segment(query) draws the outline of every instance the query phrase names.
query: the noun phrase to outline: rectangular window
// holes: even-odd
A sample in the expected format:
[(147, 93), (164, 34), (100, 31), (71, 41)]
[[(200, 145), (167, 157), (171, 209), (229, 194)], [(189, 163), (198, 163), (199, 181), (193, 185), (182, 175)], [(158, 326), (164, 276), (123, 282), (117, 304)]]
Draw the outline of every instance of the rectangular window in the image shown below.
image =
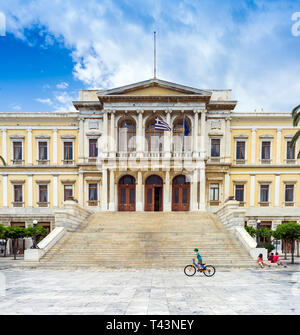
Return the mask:
[(42, 203), (47, 203), (48, 201), (48, 185), (39, 185), (39, 202)]
[(73, 159), (73, 142), (69, 142), (65, 141), (64, 144), (64, 160), (67, 161), (72, 161)]
[(268, 160), (272, 157), (270, 156), (271, 150), (271, 142), (269, 141), (262, 141), (262, 154), (261, 158), (267, 160)]
[(294, 185), (285, 185), (285, 202), (293, 202), (294, 200)]
[(98, 157), (98, 150), (97, 143), (97, 139), (89, 139), (89, 157)]
[(211, 157), (220, 157), (220, 139), (211, 139)]
[(39, 151), (39, 160), (47, 160), (48, 158), (48, 143), (46, 142), (40, 142), (38, 143)]
[(73, 186), (71, 185), (64, 185), (64, 201), (69, 200), (71, 198), (73, 198)]
[(243, 141), (237, 141), (236, 144), (236, 159), (239, 160), (245, 160), (245, 142)]
[(219, 184), (210, 184), (210, 201), (219, 201)]
[(97, 184), (95, 183), (89, 183), (89, 187), (88, 185), (89, 191), (89, 201), (97, 201), (98, 199)]
[(22, 193), (23, 188), (22, 185), (14, 185), (14, 202), (23, 202), (23, 198)]
[(287, 141), (287, 155), (286, 159), (289, 160), (294, 160), (295, 158), (295, 147), (291, 147), (291, 141)]
[(261, 185), (260, 188), (260, 202), (269, 202), (269, 185)]
[(17, 141), (19, 142), (13, 142), (13, 159), (14, 161), (18, 161), (22, 160), (23, 155), (22, 152), (22, 142), (20, 141), (21, 142)]
[(236, 185), (235, 188), (235, 198), (237, 201), (244, 202), (244, 185)]

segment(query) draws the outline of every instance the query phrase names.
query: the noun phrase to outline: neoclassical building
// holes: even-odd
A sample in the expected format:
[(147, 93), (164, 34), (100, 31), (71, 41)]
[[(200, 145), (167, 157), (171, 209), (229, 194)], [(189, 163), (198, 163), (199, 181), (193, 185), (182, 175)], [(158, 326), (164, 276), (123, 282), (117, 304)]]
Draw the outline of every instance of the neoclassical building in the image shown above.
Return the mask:
[[(0, 167), (0, 221), (5, 224), (28, 225), (35, 218), (50, 229), (54, 227), (54, 210), (63, 206), (64, 199), (75, 199), (81, 206), (98, 211), (217, 211), (227, 199), (234, 198), (247, 209), (246, 218), (249, 224), (254, 224), (259, 219), (267, 226), (274, 227), (282, 222), (290, 220), (300, 220), (300, 160), (296, 159), (298, 148), (290, 148), (290, 141), (296, 130), (293, 126), (290, 113), (263, 112), (239, 113), (234, 111), (237, 102), (231, 99), (231, 90), (202, 90), (156, 79), (107, 90), (80, 90), (78, 101), (74, 101), (74, 113), (0, 113), (0, 154), (8, 164)], [(171, 131), (156, 130), (155, 125), (156, 117), (164, 121), (171, 127)]]

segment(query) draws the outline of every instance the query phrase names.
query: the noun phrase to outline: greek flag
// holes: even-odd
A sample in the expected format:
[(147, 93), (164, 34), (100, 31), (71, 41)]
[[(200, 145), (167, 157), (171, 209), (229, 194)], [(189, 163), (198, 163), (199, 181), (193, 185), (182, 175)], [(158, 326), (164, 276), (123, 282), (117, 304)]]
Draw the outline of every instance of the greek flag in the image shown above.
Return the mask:
[(155, 129), (158, 130), (167, 131), (171, 131), (171, 127), (165, 122), (161, 120), (157, 117), (155, 119)]

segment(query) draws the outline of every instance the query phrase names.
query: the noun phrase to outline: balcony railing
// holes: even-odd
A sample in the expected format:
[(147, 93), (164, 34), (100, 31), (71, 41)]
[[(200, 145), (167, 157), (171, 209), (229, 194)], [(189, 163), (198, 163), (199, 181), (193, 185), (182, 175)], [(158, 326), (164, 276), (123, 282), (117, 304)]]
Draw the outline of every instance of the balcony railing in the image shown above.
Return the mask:
[(235, 162), (236, 165), (245, 165), (246, 164), (246, 160), (244, 159), (236, 159)]
[(272, 163), (272, 159), (262, 159), (260, 160), (261, 164), (271, 164)]
[(49, 202), (37, 202), (38, 207), (48, 207), (49, 206)]
[(37, 164), (40, 165), (49, 165), (49, 162), (51, 161), (47, 160), (37, 160)]
[(74, 164), (74, 160), (64, 160), (66, 159), (62, 160), (62, 164), (65, 165), (73, 165)]
[(262, 201), (260, 202), (259, 203), (260, 207), (269, 207), (269, 204), (271, 204), (267, 201)]
[(295, 203), (292, 201), (285, 201), (284, 205), (287, 207), (294, 207)]
[(18, 201), (14, 201), (16, 202), (12, 202), (13, 207), (23, 207), (24, 206), (24, 202)]
[(24, 165), (24, 160), (15, 159), (13, 160), (12, 161), (13, 165)]
[(100, 201), (98, 200), (89, 200), (87, 202), (89, 207), (90, 206), (98, 206), (98, 205)]
[(295, 159), (287, 159), (284, 161), (288, 164), (296, 164), (297, 162), (297, 160)]

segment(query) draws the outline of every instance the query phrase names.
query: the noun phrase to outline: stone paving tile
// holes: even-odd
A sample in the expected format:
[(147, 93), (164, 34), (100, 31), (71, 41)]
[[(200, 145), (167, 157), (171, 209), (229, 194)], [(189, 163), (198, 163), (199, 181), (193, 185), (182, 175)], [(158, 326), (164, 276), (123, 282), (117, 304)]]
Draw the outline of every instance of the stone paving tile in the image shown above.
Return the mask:
[(284, 314), (291, 315), (300, 314), (300, 269), (288, 270), (273, 270), (219, 271), (213, 278), (208, 278), (200, 274), (190, 278), (185, 276), (182, 272), (154, 270), (112, 272), (54, 271), (6, 269), (0, 272), (5, 275), (6, 288), (4, 297), (0, 295), (0, 314), (108, 314), (113, 315), (134, 314), (173, 314), (177, 315), (200, 314)]

